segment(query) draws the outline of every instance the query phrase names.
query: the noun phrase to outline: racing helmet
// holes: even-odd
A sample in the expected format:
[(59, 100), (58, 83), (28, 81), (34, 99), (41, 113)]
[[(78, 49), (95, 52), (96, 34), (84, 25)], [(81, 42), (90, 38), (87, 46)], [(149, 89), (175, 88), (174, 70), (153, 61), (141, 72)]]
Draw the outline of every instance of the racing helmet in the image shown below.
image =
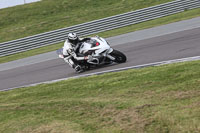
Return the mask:
[(69, 33), (68, 36), (68, 41), (74, 45), (76, 45), (78, 43), (79, 39), (76, 33)]

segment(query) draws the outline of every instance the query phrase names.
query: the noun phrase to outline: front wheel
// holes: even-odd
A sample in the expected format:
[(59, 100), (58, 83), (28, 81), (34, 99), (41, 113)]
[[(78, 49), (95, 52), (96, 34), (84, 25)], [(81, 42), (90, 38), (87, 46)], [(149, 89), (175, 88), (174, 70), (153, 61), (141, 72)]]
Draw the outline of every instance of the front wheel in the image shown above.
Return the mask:
[(121, 52), (117, 50), (114, 50), (109, 54), (115, 58), (114, 62), (118, 63), (122, 63), (126, 62), (127, 59), (125, 55)]

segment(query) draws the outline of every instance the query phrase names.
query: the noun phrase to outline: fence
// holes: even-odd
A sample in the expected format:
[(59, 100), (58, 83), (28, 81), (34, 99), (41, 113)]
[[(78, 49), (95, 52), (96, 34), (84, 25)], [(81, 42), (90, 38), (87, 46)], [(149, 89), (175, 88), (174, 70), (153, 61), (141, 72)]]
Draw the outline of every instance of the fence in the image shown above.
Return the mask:
[(105, 31), (130, 25), (154, 19), (170, 15), (177, 13), (182, 12), (188, 9), (199, 8), (200, 6), (200, 0), (178, 0), (174, 1), (147, 8), (142, 9), (118, 15), (105, 18), (77, 25), (52, 31), (43, 33), (28, 37), (11, 41), (0, 43), (0, 57), (17, 53), (37, 48), (44, 46), (61, 42), (65, 40), (67, 36), (67, 33), (71, 32), (75, 32), (80, 36), (85, 36)]

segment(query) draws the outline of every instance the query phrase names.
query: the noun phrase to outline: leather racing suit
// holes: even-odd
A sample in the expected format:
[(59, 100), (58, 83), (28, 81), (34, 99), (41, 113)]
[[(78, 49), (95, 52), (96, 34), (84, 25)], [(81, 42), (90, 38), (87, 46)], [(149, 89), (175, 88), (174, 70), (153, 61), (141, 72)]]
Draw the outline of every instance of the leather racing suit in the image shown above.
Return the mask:
[(92, 57), (85, 56), (78, 54), (81, 43), (82, 42), (83, 42), (90, 39), (91, 38), (87, 38), (81, 39), (79, 37), (79, 40), (76, 45), (75, 45), (71, 43), (67, 40), (65, 42), (63, 48), (64, 61), (68, 63), (70, 66), (71, 67), (73, 68), (78, 72), (82, 71), (82, 67), (79, 64), (80, 61), (84, 60), (88, 60), (92, 58)]

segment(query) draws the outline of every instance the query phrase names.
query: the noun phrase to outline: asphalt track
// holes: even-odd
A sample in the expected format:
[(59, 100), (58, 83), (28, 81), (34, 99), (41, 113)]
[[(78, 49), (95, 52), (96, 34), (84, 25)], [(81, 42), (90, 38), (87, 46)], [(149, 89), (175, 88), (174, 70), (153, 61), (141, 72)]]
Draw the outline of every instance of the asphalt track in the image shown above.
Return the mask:
[[(126, 63), (115, 65), (100, 68), (85, 72), (81, 74), (84, 74), (102, 71), (131, 66), (145, 64), (149, 63), (162, 61), (182, 58), (191, 57), (200, 55), (200, 28), (196, 28), (191, 30), (183, 31), (171, 34), (139, 41), (133, 43), (131, 42), (120, 45), (113, 46), (113, 48), (121, 51), (127, 55), (128, 60)], [(21, 67), (3, 71), (0, 72), (0, 90), (21, 86), (41, 82), (59, 79), (74, 76), (79, 74), (74, 73), (74, 70), (64, 63), (63, 59), (55, 59), (35, 64)]]
[[(183, 58), (196, 56), (200, 56), (200, 28), (193, 28), (195, 29), (186, 30), (166, 35), (155, 37), (148, 39), (138, 41), (130, 42), (118, 45), (114, 45), (113, 48), (121, 51), (126, 54), (128, 59), (126, 63), (109, 66), (104, 67), (81, 73), (85, 74), (109, 70), (126, 67), (139, 65), (163, 61)], [(49, 60), (30, 65), (28, 65), (11, 69), (2, 71), (0, 71), (0, 90), (3, 90), (22, 86), (36, 83), (48, 81), (65, 78), (79, 75), (74, 72), (74, 70), (67, 65), (65, 63), (62, 59), (56, 59)]]

